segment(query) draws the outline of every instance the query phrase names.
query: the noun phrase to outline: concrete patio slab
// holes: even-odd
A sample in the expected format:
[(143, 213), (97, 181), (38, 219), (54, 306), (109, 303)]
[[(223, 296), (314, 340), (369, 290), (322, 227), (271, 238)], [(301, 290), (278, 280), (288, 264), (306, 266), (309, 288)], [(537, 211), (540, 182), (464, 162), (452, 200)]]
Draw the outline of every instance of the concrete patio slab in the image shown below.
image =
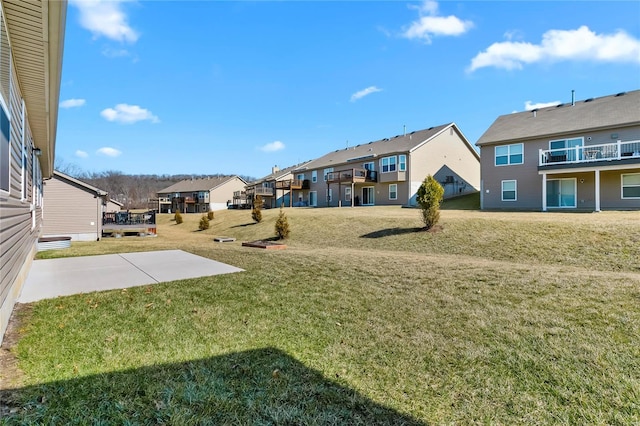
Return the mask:
[(25, 303), (61, 296), (154, 284), (162, 282), (239, 272), (244, 270), (226, 264), (179, 250), (115, 254), (69, 258), (34, 260), (18, 302)]

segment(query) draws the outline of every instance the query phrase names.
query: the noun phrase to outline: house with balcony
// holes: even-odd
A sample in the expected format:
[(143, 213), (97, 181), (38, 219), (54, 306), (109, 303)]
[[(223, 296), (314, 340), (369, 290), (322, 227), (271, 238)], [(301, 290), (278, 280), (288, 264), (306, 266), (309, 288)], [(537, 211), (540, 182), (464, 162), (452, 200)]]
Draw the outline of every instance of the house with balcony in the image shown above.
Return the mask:
[(43, 181), (53, 176), (60, 83), (66, 14), (66, 1), (34, 2), (3, 0), (0, 4), (0, 343), (4, 335), (12, 310), (24, 284), (37, 249), (37, 241), (41, 233), (43, 214)]
[(237, 176), (220, 176), (195, 179), (186, 179), (170, 186), (158, 192), (158, 211), (161, 213), (174, 213), (179, 210), (182, 213), (205, 213), (210, 210), (214, 211), (226, 209), (232, 202), (235, 191), (243, 191), (248, 182)]
[(526, 210), (540, 211), (557, 210), (599, 211), (603, 209), (640, 209), (640, 89), (602, 97), (587, 99), (525, 112), (509, 114), (498, 117), (477, 142), (481, 152), (481, 205), (483, 209)]
[(308, 162), (299, 164), (282, 169), (279, 169), (276, 165), (272, 169), (272, 173), (247, 185), (244, 190), (234, 193), (233, 203), (236, 208), (252, 207), (256, 196), (260, 195), (263, 200), (264, 206), (270, 208), (278, 207), (282, 205), (291, 207), (296, 206), (302, 206), (306, 205), (306, 201), (302, 199), (300, 194), (309, 188), (309, 178), (305, 179), (305, 174), (296, 172), (302, 170)]
[(298, 180), (309, 181), (308, 187), (293, 193), (298, 202), (303, 202), (310, 206), (349, 206), (398, 205), (415, 207), (417, 190), (427, 175), (432, 175), (444, 186), (446, 198), (477, 192), (480, 184), (480, 159), (478, 154), (454, 122), (426, 129), (403, 134), (333, 151), (291, 171)]

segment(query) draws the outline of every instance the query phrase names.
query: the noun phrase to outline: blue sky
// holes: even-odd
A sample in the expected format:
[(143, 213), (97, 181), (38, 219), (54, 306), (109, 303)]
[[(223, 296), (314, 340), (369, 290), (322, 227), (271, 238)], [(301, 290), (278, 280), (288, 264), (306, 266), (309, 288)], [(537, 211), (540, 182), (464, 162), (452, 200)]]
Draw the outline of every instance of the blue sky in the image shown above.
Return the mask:
[(70, 0), (68, 8), (56, 152), (58, 162), (89, 172), (115, 170), (131, 174), (236, 174), (260, 177), (269, 173), (274, 165), (283, 168), (347, 146), (377, 140), (408, 132), (454, 121), (473, 145), (499, 115), (559, 102), (570, 102), (573, 89), (577, 100), (640, 89), (640, 2), (636, 1), (509, 1), (428, 1), (424, 2), (382, 1), (256, 1), (110, 1)]

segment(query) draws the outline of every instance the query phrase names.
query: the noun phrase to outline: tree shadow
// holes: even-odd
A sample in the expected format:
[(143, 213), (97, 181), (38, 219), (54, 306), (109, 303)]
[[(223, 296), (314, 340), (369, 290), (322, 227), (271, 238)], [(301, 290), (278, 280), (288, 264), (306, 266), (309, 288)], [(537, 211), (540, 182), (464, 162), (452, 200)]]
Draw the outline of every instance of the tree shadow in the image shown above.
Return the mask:
[(395, 228), (389, 228), (380, 230), (365, 234), (360, 236), (360, 238), (370, 238), (374, 239), (397, 235), (402, 235), (412, 233), (420, 232), (424, 231), (424, 227), (401, 228), (397, 227)]
[(147, 366), (130, 370), (99, 374), (26, 387), (10, 391), (0, 391), (0, 405), (4, 405), (3, 424), (87, 424), (99, 421), (103, 424), (184, 424), (344, 424), (421, 425), (425, 423), (377, 403), (355, 391), (331, 380), (276, 348), (263, 348), (179, 363)]
[(236, 228), (245, 227), (253, 225), (257, 224), (255, 223), (257, 222), (252, 222), (250, 223), (242, 224), (231, 226), (231, 228)]

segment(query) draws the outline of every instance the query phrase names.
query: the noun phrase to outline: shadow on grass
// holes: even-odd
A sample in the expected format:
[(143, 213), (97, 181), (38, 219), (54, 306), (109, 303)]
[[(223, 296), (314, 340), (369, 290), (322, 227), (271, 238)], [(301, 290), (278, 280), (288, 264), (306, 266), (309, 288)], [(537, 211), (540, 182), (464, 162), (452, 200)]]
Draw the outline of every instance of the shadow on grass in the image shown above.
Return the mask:
[(424, 231), (424, 228), (420, 227), (405, 228), (401, 228), (395, 227), (397, 228), (389, 228), (376, 231), (366, 234), (359, 236), (362, 238), (372, 238), (372, 239), (398, 235), (420, 232)]
[(329, 380), (320, 373), (307, 367), (282, 351), (272, 348), (264, 348), (186, 362), (151, 366), (125, 371), (100, 374), (27, 387), (11, 391), (0, 391), (0, 397), (5, 413), (0, 424), (87, 424), (91, 423), (112, 424), (138, 423), (145, 424), (356, 424), (422, 425), (422, 422), (374, 402), (355, 391)]
[(250, 223), (242, 224), (231, 226), (231, 228), (236, 228), (245, 227), (253, 225), (257, 224), (255, 223), (257, 222), (252, 222)]

